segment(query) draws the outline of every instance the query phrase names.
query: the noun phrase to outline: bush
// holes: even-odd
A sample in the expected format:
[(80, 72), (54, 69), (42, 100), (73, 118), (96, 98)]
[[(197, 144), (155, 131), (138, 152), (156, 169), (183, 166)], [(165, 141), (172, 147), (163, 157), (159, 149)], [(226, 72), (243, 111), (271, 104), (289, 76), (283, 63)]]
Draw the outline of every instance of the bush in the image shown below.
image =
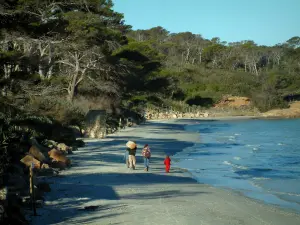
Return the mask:
[(253, 93), (251, 98), (254, 106), (258, 108), (261, 112), (265, 112), (272, 109), (277, 108), (286, 108), (288, 107), (288, 103), (284, 101), (282, 97), (274, 90), (267, 91), (266, 89), (266, 91), (256, 92), (258, 93)]
[(76, 140), (73, 145), (74, 146), (79, 148), (80, 147), (84, 147), (85, 146), (85, 142), (82, 140)]
[(194, 96), (194, 97), (187, 99), (186, 102), (188, 105), (194, 105), (206, 107), (211, 107), (214, 103), (212, 99), (213, 98), (203, 98), (199, 96)]

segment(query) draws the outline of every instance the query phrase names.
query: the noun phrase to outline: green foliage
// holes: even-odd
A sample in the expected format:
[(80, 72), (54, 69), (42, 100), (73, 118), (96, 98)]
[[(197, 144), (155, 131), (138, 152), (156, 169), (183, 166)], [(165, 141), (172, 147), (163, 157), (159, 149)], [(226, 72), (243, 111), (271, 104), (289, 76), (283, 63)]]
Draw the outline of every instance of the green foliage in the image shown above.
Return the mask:
[(113, 55), (139, 62), (142, 62), (150, 60), (161, 60), (164, 56), (157, 51), (151, 46), (152, 43), (148, 41), (140, 42), (134, 41), (130, 41), (128, 44), (119, 49), (113, 53)]
[(200, 96), (194, 96), (196, 97), (192, 97), (186, 100), (186, 103), (191, 106), (191, 105), (195, 105), (204, 107), (208, 108), (212, 106), (213, 106), (214, 102), (213, 103), (213, 99), (209, 98), (204, 98)]
[(274, 108), (286, 108), (288, 107), (288, 103), (283, 100), (282, 96), (279, 95), (276, 89), (272, 86), (266, 86), (268, 87), (264, 87), (263, 90), (253, 93), (251, 97), (252, 100), (254, 105), (262, 112), (264, 112), (270, 110)]

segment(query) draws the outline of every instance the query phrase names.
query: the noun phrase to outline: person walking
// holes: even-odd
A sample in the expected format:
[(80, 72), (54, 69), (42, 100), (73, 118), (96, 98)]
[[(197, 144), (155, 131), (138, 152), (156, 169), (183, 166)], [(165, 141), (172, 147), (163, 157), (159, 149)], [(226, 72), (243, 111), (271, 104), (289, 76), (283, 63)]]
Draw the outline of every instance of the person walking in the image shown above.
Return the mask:
[(169, 173), (170, 169), (171, 161), (170, 157), (167, 155), (164, 161), (165, 169), (166, 173)]
[(143, 149), (142, 151), (142, 155), (144, 159), (144, 168), (145, 166), (144, 170), (147, 171), (149, 170), (149, 164), (151, 155), (151, 151), (148, 145), (149, 144), (146, 144)]
[(129, 162), (129, 168), (133, 169), (134, 170), (135, 170), (136, 164), (136, 159), (135, 155), (136, 155), (137, 146), (135, 142), (129, 141), (128, 140), (127, 144), (126, 144), (129, 157), (128, 156)]

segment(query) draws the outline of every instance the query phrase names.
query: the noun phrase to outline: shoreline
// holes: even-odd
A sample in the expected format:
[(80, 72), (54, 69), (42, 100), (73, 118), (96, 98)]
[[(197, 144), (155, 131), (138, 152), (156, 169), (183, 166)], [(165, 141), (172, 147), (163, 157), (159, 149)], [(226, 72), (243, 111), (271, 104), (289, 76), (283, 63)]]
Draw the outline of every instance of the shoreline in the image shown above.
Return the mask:
[[(252, 194), (247, 194), (241, 190), (228, 187), (224, 186), (213, 186), (212, 184), (204, 183), (200, 182), (197, 178), (198, 177), (193, 174), (193, 172), (188, 170), (188, 169), (180, 167), (178, 164), (178, 168), (185, 170), (189, 175), (190, 177), (194, 179), (200, 184), (205, 184), (219, 189), (228, 191), (233, 192), (242, 197), (244, 197), (257, 202), (263, 204), (271, 206), (276, 207), (281, 210), (298, 214), (300, 215), (300, 210), (298, 207), (297, 209), (290, 206), (283, 206), (279, 204), (276, 204), (273, 202), (277, 200), (262, 200), (262, 196), (264, 195), (269, 196), (268, 198), (273, 198), (273, 195), (265, 193), (261, 194), (261, 198), (257, 197), (253, 197), (249, 196)], [(260, 118), (249, 116), (243, 116), (237, 117), (233, 116), (235, 117), (219, 117), (212, 121), (227, 121), (242, 120), (263, 119), (283, 119), (281, 118)], [(195, 121), (199, 120), (202, 121), (209, 121), (213, 118), (194, 118), (190, 119), (179, 119), (184, 121), (186, 120)], [(274, 195), (274, 198), (274, 199), (278, 198), (280, 200), (284, 202), (286, 202), (292, 205), (296, 203), (287, 201), (286, 200)], [(191, 125), (191, 123), (187, 123), (183, 125), (183, 129), (185, 129), (185, 126)], [(184, 149), (183, 148), (182, 153), (185, 149), (192, 148), (194, 147), (188, 147)], [(286, 119), (298, 119), (296, 118), (283, 118)], [(200, 132), (194, 132), (199, 135), (200, 135)], [(193, 146), (197, 145), (195, 143)]]
[[(184, 127), (189, 121), (166, 120), (155, 122), (151, 121), (141, 126), (128, 128), (117, 133), (110, 135), (105, 139), (99, 140), (86, 140), (87, 147), (82, 148), (72, 156), (75, 165), (69, 170), (62, 172), (59, 177), (51, 179), (52, 192), (46, 195), (46, 206), (37, 212), (43, 216), (34, 218), (33, 224), (75, 224), (79, 223), (96, 224), (142, 224), (167, 224), (171, 223), (184, 224), (203, 224), (207, 225), (224, 224), (281, 224), (286, 223), (295, 225), (300, 223), (300, 215), (290, 211), (286, 211), (274, 206), (263, 204), (245, 196), (239, 196), (236, 192), (199, 183), (193, 177), (190, 172), (178, 167), (171, 167), (172, 174), (164, 174), (162, 162), (165, 151), (175, 154), (184, 150), (184, 148), (191, 147), (199, 138), (198, 133), (186, 131)], [(133, 171), (126, 168), (123, 159), (124, 145), (128, 139), (136, 140), (139, 146), (137, 156), (143, 144), (148, 143), (152, 148), (153, 153), (150, 165), (150, 172), (143, 172), (141, 159), (138, 155), (137, 170)], [(95, 210), (85, 210), (85, 207), (91, 207), (95, 206)], [(55, 219), (52, 215), (56, 215)]]

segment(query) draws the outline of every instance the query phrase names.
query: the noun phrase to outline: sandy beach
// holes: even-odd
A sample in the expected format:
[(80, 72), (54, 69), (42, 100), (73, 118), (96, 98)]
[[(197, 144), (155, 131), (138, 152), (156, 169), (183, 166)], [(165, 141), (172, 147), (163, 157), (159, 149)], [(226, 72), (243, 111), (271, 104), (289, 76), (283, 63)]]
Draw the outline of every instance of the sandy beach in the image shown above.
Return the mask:
[[(66, 224), (97, 224), (101, 225), (112, 224), (145, 224), (216, 225), (299, 225), (300, 221), (300, 215), (293, 212), (285, 210), (244, 197), (235, 192), (197, 183), (188, 173), (181, 169), (172, 167), (170, 175), (164, 172), (163, 161), (166, 152), (172, 155), (200, 141), (199, 134), (183, 131), (184, 120), (152, 121), (140, 126), (128, 128), (101, 140), (86, 140), (86, 147), (80, 149), (71, 156), (73, 164), (72, 168), (62, 172), (56, 177), (45, 179), (50, 183), (52, 191), (45, 196), (46, 200), (43, 208), (38, 209), (39, 216), (32, 219), (33, 225)], [(126, 140), (134, 140), (138, 143), (137, 162), (137, 169), (133, 171), (127, 168), (123, 159)], [(144, 144), (150, 144), (152, 155), (149, 172), (144, 171), (141, 155), (141, 149)]]

